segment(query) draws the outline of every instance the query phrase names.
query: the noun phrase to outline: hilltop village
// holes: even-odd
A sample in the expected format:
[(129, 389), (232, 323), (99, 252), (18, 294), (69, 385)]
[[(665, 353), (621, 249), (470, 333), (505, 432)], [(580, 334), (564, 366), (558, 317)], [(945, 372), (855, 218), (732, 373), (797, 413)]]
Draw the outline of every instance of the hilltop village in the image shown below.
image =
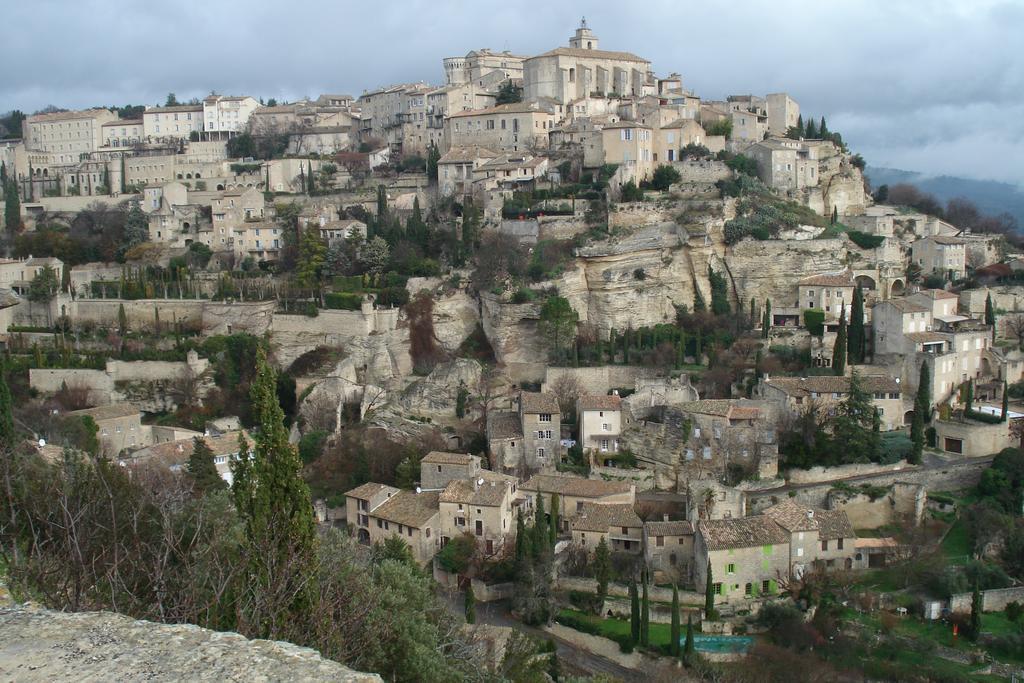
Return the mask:
[[(210, 518), (251, 520), (287, 499), (290, 521), (307, 514), (325, 539), (336, 534), (367, 595), (388, 594), (373, 564), (397, 556), (423, 591), (380, 610), (416, 609), (421, 619), (455, 601), (461, 635), (497, 680), (558, 680), (559, 670), (651, 681), (680, 666), (716, 680), (793, 680), (807, 659), (826, 680), (840, 673), (892, 680), (996, 680), (1024, 667), (1024, 452), (1024, 257), (1013, 224), (956, 199), (945, 206), (910, 186), (872, 187), (863, 160), (826, 121), (827, 112), (808, 112), (787, 92), (705, 99), (639, 55), (607, 49), (584, 20), (564, 45), (532, 57), (481, 49), (442, 61), (444, 84), (408, 83), (287, 103), (223, 94), (153, 106), (48, 111), (0, 118), (5, 258), (0, 259), (0, 344), (10, 399), (0, 435), (25, 468), (51, 467), (46, 497), (19, 487), (2, 542), (28, 554), (9, 562), (11, 584), (30, 587), (57, 609), (110, 609), (145, 618), (290, 640), (391, 680), (454, 680), (457, 656), (438, 638), (410, 643), (336, 607), (369, 645), (342, 647), (327, 637), (306, 642), (262, 613), (248, 621), (211, 611), (144, 607), (143, 593), (167, 596), (167, 585), (131, 584), (133, 599), (111, 604), (127, 570), (98, 546), (71, 552), (62, 531), (44, 544), (47, 498), (91, 509), (70, 484), (72, 461), (113, 469), (126, 491), (142, 482), (152, 509), (193, 510), (181, 500), (210, 497)], [(74, 587), (55, 584), (44, 568), (90, 555)], [(294, 464), (297, 483), (259, 494), (275, 459)], [(542, 661), (539, 678), (515, 677), (512, 663)], [(550, 635), (551, 645), (518, 639), (527, 628)]]

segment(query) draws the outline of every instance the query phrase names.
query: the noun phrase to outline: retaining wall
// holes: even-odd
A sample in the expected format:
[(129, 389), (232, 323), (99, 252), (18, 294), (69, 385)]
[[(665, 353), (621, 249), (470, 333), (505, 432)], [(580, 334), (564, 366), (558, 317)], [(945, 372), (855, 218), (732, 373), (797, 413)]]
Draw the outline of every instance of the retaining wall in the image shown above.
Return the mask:
[[(987, 590), (981, 592), (983, 612), (994, 612), (1003, 611), (1010, 602), (1024, 603), (1024, 586)], [(953, 594), (949, 600), (949, 609), (955, 613), (967, 613), (971, 612), (972, 593)]]

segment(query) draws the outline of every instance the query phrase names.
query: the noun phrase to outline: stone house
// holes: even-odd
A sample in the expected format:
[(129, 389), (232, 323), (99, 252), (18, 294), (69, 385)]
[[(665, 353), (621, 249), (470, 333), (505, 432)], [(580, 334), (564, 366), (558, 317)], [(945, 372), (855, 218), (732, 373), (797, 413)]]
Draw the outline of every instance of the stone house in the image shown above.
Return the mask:
[(68, 416), (83, 417), (92, 417), (98, 428), (98, 436), (103, 454), (109, 457), (116, 456), (124, 450), (148, 446), (152, 443), (151, 430), (141, 424), (141, 412), (137, 407), (129, 403), (118, 403), (69, 412)]
[(467, 480), (451, 480), (439, 495), (441, 540), (442, 547), (455, 537), (467, 533), (471, 534), (488, 557), (498, 552), (507, 539), (515, 538), (516, 512), (523, 503), (522, 498), (518, 493), (518, 480), (514, 477), (481, 470), (474, 478)]
[(693, 119), (680, 118), (655, 129), (654, 134), (654, 142), (653, 163), (671, 163), (680, 160), (680, 150), (690, 144), (706, 146), (707, 135), (702, 126)]
[(144, 110), (142, 118), (143, 124), (143, 133), (146, 139), (155, 141), (164, 140), (188, 140), (193, 132), (200, 134), (204, 131), (203, 120), (203, 107), (200, 103), (196, 105), (180, 105), (161, 107), (149, 107)]
[(89, 110), (57, 112), (31, 115), (26, 118), (22, 125), (22, 133), (25, 146), (27, 150), (51, 153), (54, 164), (78, 163), (81, 157), (97, 150), (103, 145), (103, 137), (102, 128), (104, 124), (117, 120), (117, 114), (107, 109), (98, 108)]
[(64, 263), (56, 257), (29, 257), (25, 259), (0, 259), (0, 287), (9, 288), (15, 292), (21, 294), (26, 294), (32, 280), (47, 267), (52, 268), (55, 272), (57, 283), (62, 282)]
[(653, 153), (653, 128), (636, 122), (621, 121), (605, 125), (600, 130), (600, 139), (602, 164), (615, 164), (619, 166), (619, 176), (623, 184), (631, 180), (638, 184), (644, 180), (649, 179), (654, 170)]
[[(820, 179), (816, 149), (800, 142), (783, 138), (771, 138), (756, 142), (745, 150), (744, 154), (754, 159), (757, 163), (759, 177), (768, 186), (779, 190), (792, 191), (819, 186)], [(749, 114), (734, 114), (734, 138), (736, 134), (735, 123), (737, 116), (746, 117), (754, 116)]]
[(797, 285), (798, 293), (798, 299), (797, 306), (803, 310), (810, 309), (818, 309), (825, 312), (825, 324), (838, 323), (841, 313), (845, 309), (847, 322), (850, 322), (851, 310), (854, 290), (856, 286), (852, 272), (847, 270), (839, 273), (814, 275), (800, 280)]
[(603, 538), (611, 551), (639, 554), (643, 551), (643, 523), (630, 503), (614, 504), (583, 503), (580, 509), (569, 522), (574, 544), (592, 553)]
[(841, 510), (827, 510), (808, 507), (789, 499), (764, 510), (762, 514), (772, 519), (789, 534), (789, 548), (791, 576), (800, 577), (813, 564), (828, 570), (853, 568), (856, 535), (845, 512)]
[(585, 452), (593, 452), (601, 454), (618, 452), (618, 440), (622, 427), (621, 400), (617, 393), (610, 395), (602, 395), (584, 394), (577, 399), (577, 417), (579, 428), (579, 443)]
[(557, 463), (560, 455), (561, 423), (560, 409), (555, 394), (523, 391), (519, 397), (519, 415), (523, 437), (522, 461), (527, 470), (534, 470), (552, 466)]
[(348, 526), (359, 542), (368, 545), (381, 543), (390, 537), (399, 537), (408, 544), (416, 561), (421, 565), (427, 564), (441, 546), (439, 535), (439, 494), (435, 492), (416, 492), (403, 490), (377, 483), (366, 483), (346, 493), (346, 519)]
[(249, 96), (225, 96), (212, 94), (203, 100), (203, 128), (205, 137), (210, 138), (214, 136), (225, 137), (235, 135), (246, 130), (249, 118), (259, 106), (259, 101)]
[(758, 473), (760, 477), (771, 478), (777, 474), (778, 449), (775, 427), (771, 422), (771, 405), (744, 399), (706, 399), (677, 404), (670, 409), (680, 412), (692, 429), (682, 452), (683, 465), (690, 469), (708, 469), (723, 473), (732, 466), (751, 474)]
[(447, 120), (447, 144), (448, 148), (463, 146), (480, 146), (502, 152), (516, 152), (547, 148), (549, 132), (555, 125), (556, 118), (549, 105), (542, 106), (537, 101), (498, 105), (487, 109), (455, 112)]
[(470, 84), (497, 72), (501, 80), (514, 79), (521, 79), (523, 74), (523, 63), (527, 57), (514, 55), (507, 51), (495, 52), (489, 49), (471, 50), (465, 57), (452, 57), (443, 59), (443, 66), (447, 85), (457, 85)]
[(439, 160), (437, 167), (439, 192), (441, 196), (465, 196), (473, 194), (474, 170), (486, 162), (499, 156), (498, 152), (476, 145), (451, 147)]
[[(850, 377), (822, 376), (812, 376), (803, 378), (790, 377), (762, 378), (756, 390), (757, 394), (766, 400), (775, 402), (783, 413), (795, 419), (808, 409), (818, 409), (833, 414), (837, 404), (845, 400), (849, 392)], [(904, 409), (900, 379), (885, 375), (861, 375), (859, 379), (861, 388), (872, 396), (872, 403), (879, 412), (881, 420), (881, 430), (886, 431), (902, 428), (904, 424)]]
[(876, 354), (905, 353), (907, 334), (929, 332), (931, 327), (931, 308), (905, 298), (895, 298), (877, 303), (871, 310), (872, 325), (874, 329), (874, 349)]
[(765, 99), (765, 105), (768, 129), (769, 134), (775, 136), (785, 136), (789, 128), (796, 126), (800, 116), (800, 105), (786, 93), (768, 93)]
[(433, 451), (425, 455), (420, 462), (420, 486), (424, 489), (443, 489), (453, 480), (465, 480), (476, 478), (481, 470), (481, 457), (467, 454)]
[(721, 519), (740, 518), (746, 516), (747, 504), (746, 492), (739, 488), (726, 485), (713, 476), (703, 478), (693, 478), (686, 482), (686, 517), (693, 523), (702, 519)]
[(947, 453), (969, 457), (981, 457), (997, 453), (1006, 448), (1019, 446), (1019, 440), (1012, 436), (1010, 427), (1019, 420), (1018, 414), (1011, 411), (1009, 420), (1005, 422), (990, 424), (968, 419), (962, 420), (936, 420), (932, 423), (936, 431), (936, 447)]
[(934, 273), (944, 276), (950, 276), (954, 279), (963, 278), (966, 272), (966, 242), (958, 237), (953, 237), (934, 235), (917, 240), (911, 244), (911, 254), (912, 262), (920, 266), (924, 274)]
[(645, 523), (643, 530), (644, 541), (643, 545), (646, 564), (655, 573), (662, 573), (675, 580), (688, 584), (692, 579), (694, 551), (694, 529), (690, 521), (681, 520), (679, 521), (650, 521)]
[(698, 588), (706, 585), (708, 568), (711, 568), (714, 603), (738, 602), (764, 595), (774, 595), (779, 591), (779, 581), (788, 579), (790, 566), (789, 534), (770, 517), (759, 515), (750, 517), (716, 520), (702, 520), (697, 523), (694, 544), (694, 583)]
[(474, 169), (473, 174), (475, 183), (485, 189), (490, 190), (494, 189), (510, 193), (516, 191), (532, 189), (535, 185), (536, 181), (547, 174), (549, 161), (546, 157), (538, 157), (520, 154), (521, 155), (504, 155), (488, 160)]
[(521, 419), (517, 413), (509, 411), (492, 411), (487, 414), (486, 432), (491, 468), (497, 471), (511, 471), (519, 469), (523, 459), (523, 435)]
[(538, 497), (543, 497), (546, 511), (550, 511), (552, 496), (558, 495), (561, 531), (569, 530), (569, 521), (581, 511), (585, 504), (623, 504), (634, 505), (636, 500), (636, 486), (632, 482), (582, 478), (577, 476), (558, 474), (537, 474), (521, 485), (521, 490), (534, 501)]
[(364, 222), (353, 219), (331, 220), (320, 219), (319, 224), (319, 230), (321, 237), (329, 246), (333, 246), (344, 243), (348, 238), (357, 237), (366, 238), (368, 228)]
[(143, 119), (120, 119), (102, 124), (101, 129), (102, 146), (108, 148), (121, 148), (138, 146), (144, 142), (144, 132)]
[(737, 109), (731, 112), (732, 128), (731, 140), (750, 141), (762, 141), (768, 131), (768, 116), (760, 111), (753, 111)]
[(586, 96), (641, 96), (655, 93), (657, 85), (652, 73), (650, 62), (631, 53), (600, 50), (598, 37), (583, 22), (569, 41), (569, 47), (560, 47), (523, 61), (524, 100), (531, 101), (549, 99), (563, 105)]
[[(119, 460), (120, 464), (127, 467), (156, 465), (166, 467), (172, 471), (180, 471), (186, 467), (194, 449), (194, 442), (191, 437), (177, 440), (161, 442), (138, 450)], [(203, 440), (213, 453), (215, 466), (219, 475), (229, 486), (232, 482), (231, 462), (238, 459), (240, 438), (245, 438), (247, 444), (252, 447), (252, 439), (243, 431), (233, 431), (214, 436), (202, 436)]]
[(263, 192), (255, 188), (239, 188), (226, 190), (212, 200), (211, 208), (212, 222), (215, 231), (219, 228), (235, 228), (246, 222), (257, 222), (263, 220), (265, 216), (266, 206)]

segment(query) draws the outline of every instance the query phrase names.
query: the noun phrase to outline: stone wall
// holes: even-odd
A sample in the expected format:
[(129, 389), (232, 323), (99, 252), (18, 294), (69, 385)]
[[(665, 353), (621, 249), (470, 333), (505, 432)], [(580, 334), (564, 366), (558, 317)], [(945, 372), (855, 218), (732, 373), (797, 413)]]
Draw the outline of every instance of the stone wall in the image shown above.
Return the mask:
[(550, 392), (560, 378), (566, 376), (574, 378), (579, 385), (580, 390), (584, 393), (595, 394), (607, 394), (613, 389), (634, 387), (638, 378), (656, 375), (655, 369), (636, 366), (611, 365), (607, 366), (577, 368), (571, 367), (547, 367), (541, 390), (545, 392)]
[[(994, 612), (1003, 611), (1010, 602), (1024, 603), (1024, 586), (981, 591), (983, 612)], [(971, 612), (972, 593), (953, 594), (949, 600), (949, 609), (955, 613), (967, 613)]]
[(522, 220), (514, 219), (503, 219), (499, 224), (497, 230), (500, 234), (508, 236), (513, 238), (522, 244), (533, 245), (538, 241), (540, 230), (538, 219), (526, 219)]
[(797, 282), (811, 275), (844, 270), (848, 242), (843, 239), (819, 239), (794, 242), (775, 240), (756, 240), (748, 239), (731, 246), (726, 258), (740, 301), (748, 302), (753, 297), (761, 306), (766, 298), (771, 300), (773, 310), (792, 306), (797, 301)]
[(875, 529), (883, 526), (906, 521), (916, 525), (922, 520), (927, 496), (925, 488), (919, 484), (911, 484), (896, 482), (885, 495), (875, 498), (861, 492), (855, 493), (833, 490), (828, 493), (826, 509), (841, 509), (846, 513), (855, 529)]
[(680, 183), (691, 183), (712, 184), (729, 178), (734, 174), (724, 162), (715, 160), (685, 160), (672, 162), (671, 166), (680, 173)]
[(793, 469), (786, 472), (786, 481), (791, 484), (800, 484), (822, 482), (828, 482), (849, 477), (897, 472), (911, 466), (904, 460), (896, 463), (884, 465), (873, 463), (843, 465), (834, 467), (815, 467), (808, 469)]
[[(539, 216), (539, 240), (566, 240), (571, 239), (582, 233), (586, 233), (589, 228), (586, 223), (583, 214), (578, 210), (576, 214), (571, 216)], [(577, 208), (587, 203), (583, 202), (577, 202)]]
[[(869, 484), (875, 486), (890, 486), (898, 482), (904, 484), (920, 484), (927, 490), (962, 490), (976, 485), (982, 473), (990, 464), (990, 458), (980, 458), (954, 463), (939, 469), (920, 469), (870, 475), (851, 480), (845, 480), (849, 485)], [(792, 497), (799, 503), (815, 507), (826, 507), (829, 493), (837, 481), (809, 485), (794, 489), (778, 488), (747, 492), (747, 514), (758, 514), (766, 508)]]
[(132, 681), (159, 681), (200, 680), (215, 681), (328, 680), (343, 683), (380, 683), (380, 676), (354, 671), (340, 664), (323, 658), (314, 650), (284, 642), (248, 639), (236, 633), (214, 631), (187, 624), (159, 624), (109, 612), (66, 613), (41, 609), (16, 607), (0, 609), (0, 669), (8, 679), (29, 682), (105, 680)]

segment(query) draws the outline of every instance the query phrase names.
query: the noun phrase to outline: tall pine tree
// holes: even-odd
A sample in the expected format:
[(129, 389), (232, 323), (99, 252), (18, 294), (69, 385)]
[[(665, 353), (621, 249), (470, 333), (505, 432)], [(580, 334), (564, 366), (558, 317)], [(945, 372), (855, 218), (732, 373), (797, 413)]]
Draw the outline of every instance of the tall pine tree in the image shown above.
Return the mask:
[(678, 657), (680, 653), (680, 637), (681, 639), (680, 626), (679, 599), (677, 584), (673, 583), (673, 587), (670, 640), (670, 652), (674, 657)]
[(551, 509), (549, 521), (550, 522), (549, 527), (550, 543), (553, 548), (557, 540), (559, 519), (559, 498), (557, 493), (552, 493), (551, 502)]
[(766, 299), (765, 304), (762, 321), (762, 331), (761, 335), (763, 339), (767, 339), (770, 333), (772, 322), (771, 307), (771, 303), (769, 299)]
[(6, 369), (3, 361), (0, 359), (0, 445), (11, 446), (15, 445), (15, 430), (13, 420), (13, 407), (11, 394), (6, 378)]
[(200, 493), (222, 490), (227, 488), (227, 484), (217, 471), (214, 454), (204, 438), (196, 436), (193, 440), (193, 450), (189, 458), (186, 468), (189, 475), (192, 479), (195, 489)]
[(833, 350), (833, 360), (832, 358), (833, 371), (836, 376), (844, 376), (847, 358), (847, 328), (845, 308), (845, 303), (842, 308), (836, 339)]
[(631, 607), (630, 616), (630, 624), (631, 642), (638, 643), (640, 639), (640, 608), (639, 597), (635, 578), (632, 578), (629, 587), (629, 591)]
[(864, 323), (864, 302), (862, 290), (859, 286), (855, 286), (853, 296), (847, 334), (848, 362), (852, 365), (864, 363), (866, 349), (866, 337)]
[(252, 450), (240, 435), (239, 455), (232, 463), (232, 492), (236, 508), (244, 528), (245, 588), (252, 599), (241, 603), (239, 620), (247, 632), (262, 638), (282, 639), (302, 628), (316, 591), (315, 559), (317, 548), (313, 511), (309, 490), (300, 475), (302, 465), (295, 447), (290, 444), (276, 390), (276, 372), (268, 363), (264, 349), (259, 347), (256, 356), (256, 374), (250, 393), (253, 415), (258, 428)]
[(985, 304), (984, 319), (985, 324), (991, 327), (992, 333), (992, 340), (995, 341), (995, 334), (996, 316), (990, 292), (987, 296)]
[(641, 613), (641, 644), (649, 647), (650, 614), (649, 585), (646, 569), (642, 572), (642, 590)]

